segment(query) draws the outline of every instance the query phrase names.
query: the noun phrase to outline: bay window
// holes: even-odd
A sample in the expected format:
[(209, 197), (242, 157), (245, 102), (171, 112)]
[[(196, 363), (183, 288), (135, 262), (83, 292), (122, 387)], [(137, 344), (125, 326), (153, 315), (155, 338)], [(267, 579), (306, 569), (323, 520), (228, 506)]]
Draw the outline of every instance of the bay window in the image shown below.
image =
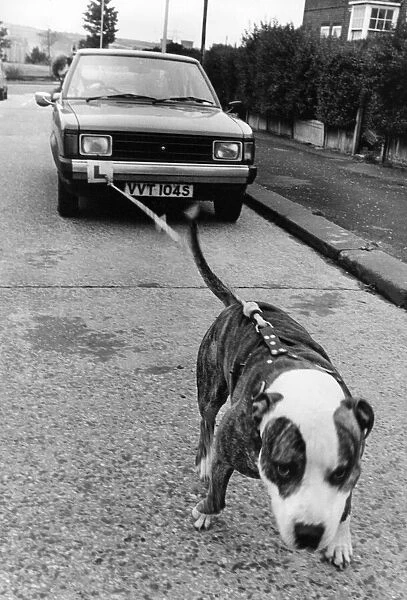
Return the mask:
[(390, 31), (396, 26), (400, 7), (400, 2), (390, 2), (384, 3), (379, 0), (351, 0), (349, 4), (351, 11), (348, 40), (354, 40), (366, 38), (370, 34), (374, 34), (378, 32), (383, 32)]

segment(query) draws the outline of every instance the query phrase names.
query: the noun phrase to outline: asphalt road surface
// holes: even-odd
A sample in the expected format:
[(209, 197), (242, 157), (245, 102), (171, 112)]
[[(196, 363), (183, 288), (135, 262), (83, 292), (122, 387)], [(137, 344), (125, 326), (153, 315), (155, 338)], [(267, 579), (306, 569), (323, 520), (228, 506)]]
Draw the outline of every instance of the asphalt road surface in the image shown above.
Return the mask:
[[(246, 207), (236, 226), (216, 223), (209, 205), (201, 216), (202, 241), (210, 262), (246, 299), (267, 299), (287, 309), (324, 345), (354, 393), (370, 400), (376, 412), (376, 426), (367, 441), (362, 476), (354, 496), (353, 528), (355, 557), (351, 567), (342, 573), (321, 561), (319, 555), (287, 550), (278, 536), (266, 494), (260, 483), (234, 474), (229, 487), (227, 508), (209, 532), (196, 533), (190, 512), (205, 491), (193, 468), (199, 421), (195, 397), (195, 358), (201, 338), (222, 307), (202, 283), (190, 258), (128, 205), (118, 202), (102, 206), (89, 202), (80, 219), (62, 219), (56, 213), (56, 176), (49, 148), (50, 110), (34, 105), (31, 86), (10, 86), (9, 100), (0, 104), (0, 491), (0, 598), (6, 600), (320, 600), (402, 600), (406, 598), (406, 381), (407, 313), (368, 292), (357, 281)], [(173, 214), (170, 222), (181, 234), (187, 229), (183, 217)]]
[(365, 164), (345, 155), (312, 147), (276, 136), (258, 132), (256, 136), (257, 142), (256, 159), (259, 169), (257, 183), (324, 216), (331, 221), (371, 242), (376, 243), (380, 248), (407, 263), (407, 171), (403, 169), (392, 169), (376, 165)]

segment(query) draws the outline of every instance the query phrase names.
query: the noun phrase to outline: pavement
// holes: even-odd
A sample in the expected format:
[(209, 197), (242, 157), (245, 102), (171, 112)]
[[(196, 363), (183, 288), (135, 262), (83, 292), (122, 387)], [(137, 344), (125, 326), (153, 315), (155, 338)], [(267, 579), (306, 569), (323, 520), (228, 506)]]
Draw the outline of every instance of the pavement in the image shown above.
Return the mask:
[[(195, 532), (191, 511), (205, 491), (193, 468), (199, 429), (199, 414), (196, 406), (195, 367), (200, 340), (223, 305), (205, 287), (190, 256), (139, 215), (89, 202), (80, 219), (60, 219), (55, 209), (56, 185), (48, 141), (48, 114), (28, 103), (23, 107), (2, 102), (3, 111), (17, 110), (19, 121), (4, 117), (0, 133), (7, 142), (0, 144), (2, 219), (0, 223), (0, 388), (2, 424), (0, 430), (0, 600), (286, 600), (406, 600), (406, 559), (407, 537), (405, 491), (407, 486), (405, 350), (407, 346), (407, 313), (365, 289), (360, 282), (273, 223), (247, 207), (236, 225), (226, 226), (216, 221), (211, 205), (203, 206), (200, 218), (202, 244), (210, 265), (244, 298), (270, 302), (287, 310), (324, 346), (355, 396), (368, 399), (375, 411), (376, 422), (365, 449), (362, 475), (354, 494), (353, 513), (354, 561), (344, 572), (322, 563), (318, 554), (289, 551), (281, 542), (262, 483), (234, 474), (228, 487), (227, 508), (208, 532)], [(186, 233), (186, 219), (174, 213), (169, 222), (179, 233)], [(262, 188), (251, 188), (260, 203)]]
[[(407, 264), (386, 253), (373, 243), (362, 238), (333, 223), (315, 212), (311, 211), (296, 203), (255, 183), (248, 189), (248, 204), (265, 216), (321, 253), (333, 260), (345, 270), (353, 275), (399, 307), (407, 309)], [(387, 169), (374, 165), (355, 161), (355, 170), (370, 177), (384, 178), (399, 185), (406, 185), (405, 169)]]

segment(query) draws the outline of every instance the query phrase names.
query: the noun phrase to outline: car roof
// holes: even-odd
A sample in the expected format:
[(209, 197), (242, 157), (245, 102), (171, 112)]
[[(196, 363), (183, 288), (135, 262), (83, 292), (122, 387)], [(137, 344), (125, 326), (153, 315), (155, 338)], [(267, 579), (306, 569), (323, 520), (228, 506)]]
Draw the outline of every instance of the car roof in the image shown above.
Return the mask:
[(199, 64), (197, 59), (187, 56), (175, 54), (149, 51), (132, 50), (122, 49), (107, 49), (87, 48), (77, 50), (76, 54), (81, 55), (93, 55), (128, 56), (132, 56), (177, 61)]

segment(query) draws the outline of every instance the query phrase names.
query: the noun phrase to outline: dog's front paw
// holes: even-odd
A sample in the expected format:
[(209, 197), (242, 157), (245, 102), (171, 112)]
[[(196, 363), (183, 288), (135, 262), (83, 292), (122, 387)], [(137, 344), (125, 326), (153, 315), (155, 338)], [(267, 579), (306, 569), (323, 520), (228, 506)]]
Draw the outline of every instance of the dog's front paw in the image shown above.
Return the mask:
[(339, 525), (337, 532), (333, 540), (323, 552), (325, 559), (330, 562), (339, 569), (344, 569), (350, 564), (353, 553), (349, 522), (349, 518)]
[(194, 523), (194, 527), (198, 530), (208, 530), (211, 526), (213, 519), (216, 515), (205, 514), (200, 512), (198, 509), (200, 502), (192, 511), (193, 518), (196, 519)]

